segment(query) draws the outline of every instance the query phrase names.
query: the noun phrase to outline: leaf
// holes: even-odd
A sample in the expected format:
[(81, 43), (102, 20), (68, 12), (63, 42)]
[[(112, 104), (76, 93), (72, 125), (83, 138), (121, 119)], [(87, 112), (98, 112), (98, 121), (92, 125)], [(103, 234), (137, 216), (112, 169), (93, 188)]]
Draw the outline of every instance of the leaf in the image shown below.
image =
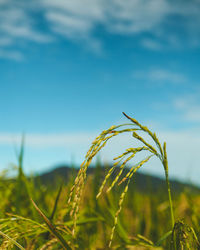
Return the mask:
[(161, 245), (162, 242), (166, 239), (172, 234), (172, 230), (169, 231), (162, 236), (156, 243), (155, 245), (157, 246)]
[(62, 183), (58, 191), (54, 205), (54, 207), (52, 211), (52, 213), (50, 217), (50, 220), (53, 220), (57, 207), (58, 201), (59, 200), (62, 189), (63, 184)]
[(38, 207), (32, 199), (31, 200), (31, 201), (38, 212), (43, 219), (44, 221), (47, 225), (51, 233), (57, 238), (64, 248), (65, 249), (71, 249), (71, 248), (64, 238), (63, 237), (58, 231), (56, 228), (51, 222)]
[(10, 241), (16, 246), (20, 249), (25, 250), (25, 248), (24, 248), (17, 242), (12, 238), (5, 234), (1, 231), (0, 230), (0, 235), (1, 235), (6, 238)]

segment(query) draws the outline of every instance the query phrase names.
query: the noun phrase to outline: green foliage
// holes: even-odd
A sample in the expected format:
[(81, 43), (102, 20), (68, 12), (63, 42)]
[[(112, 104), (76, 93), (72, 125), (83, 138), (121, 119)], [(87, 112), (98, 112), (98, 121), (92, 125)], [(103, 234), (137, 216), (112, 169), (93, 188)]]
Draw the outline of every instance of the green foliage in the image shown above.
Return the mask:
[[(0, 249), (87, 249), (106, 249), (110, 247), (116, 249), (199, 249), (200, 197), (198, 193), (186, 192), (174, 194), (174, 210), (172, 206), (171, 193), (168, 176), (168, 170), (166, 144), (162, 146), (156, 135), (147, 128), (125, 114), (132, 123), (112, 127), (104, 131), (95, 139), (90, 148), (76, 178), (74, 178), (74, 169), (69, 182), (61, 183), (59, 177), (55, 182), (57, 186), (45, 185), (37, 178), (27, 178), (23, 171), (23, 158), (24, 144), (23, 140), (18, 158), (17, 175), (16, 179), (8, 178), (4, 171), (0, 177), (0, 196), (1, 200), (0, 209)], [(93, 175), (89, 176), (86, 183), (87, 170), (93, 158), (106, 144), (110, 139), (119, 134), (128, 132), (141, 143), (141, 147), (129, 148), (122, 154), (114, 159), (116, 161), (112, 167), (107, 169), (107, 173), (104, 177), (99, 160)], [(160, 187), (157, 191), (151, 192), (151, 185), (148, 192), (142, 192), (135, 189), (135, 172), (150, 160), (152, 156), (158, 157), (164, 168), (167, 187)], [(143, 151), (148, 152), (148, 156), (127, 170), (125, 166), (135, 155)], [(153, 145), (149, 143), (139, 133), (147, 133), (153, 141)]]

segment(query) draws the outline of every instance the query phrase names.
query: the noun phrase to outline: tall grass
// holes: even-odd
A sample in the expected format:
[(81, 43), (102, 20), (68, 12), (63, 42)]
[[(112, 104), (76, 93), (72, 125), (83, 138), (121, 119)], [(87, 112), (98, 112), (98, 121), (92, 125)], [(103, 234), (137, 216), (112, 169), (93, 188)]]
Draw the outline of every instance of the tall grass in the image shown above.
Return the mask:
[[(27, 178), (23, 172), (23, 157), (24, 141), (22, 143), (18, 158), (18, 178), (10, 179), (2, 174), (0, 185), (0, 196), (1, 200), (0, 211), (0, 249), (106, 249), (110, 248), (121, 249), (200, 249), (199, 241), (200, 205), (200, 196), (189, 191), (174, 194), (174, 207), (172, 201), (168, 172), (168, 164), (166, 143), (161, 143), (155, 133), (151, 132), (148, 128), (124, 113), (130, 123), (114, 126), (102, 132), (92, 143), (76, 177), (72, 175), (67, 183), (61, 183), (58, 178), (56, 185), (45, 185), (37, 178)], [(133, 142), (140, 142), (141, 146), (129, 148), (120, 155), (114, 158), (113, 166), (108, 166), (106, 174), (102, 176), (103, 172), (98, 162), (94, 175), (87, 178), (87, 171), (93, 159), (104, 146), (113, 138), (124, 133), (129, 133), (133, 138)], [(136, 190), (133, 178), (141, 167), (149, 162), (152, 157), (158, 157), (164, 170), (167, 189), (161, 188), (156, 191), (143, 192)], [(126, 168), (126, 164), (130, 164), (136, 155), (140, 155), (145, 151), (147, 156), (131, 167)], [(151, 143), (148, 142), (146, 135), (150, 138)], [(122, 207), (125, 212), (121, 213)]]
[[(126, 132), (132, 133), (132, 137), (143, 144), (142, 147), (129, 148), (123, 153), (117, 157), (114, 158), (115, 162), (112, 167), (109, 171), (104, 180), (101, 186), (97, 195), (97, 199), (101, 194), (103, 189), (107, 181), (111, 175), (116, 166), (120, 165), (120, 170), (118, 174), (113, 181), (107, 190), (108, 193), (114, 187), (117, 182), (119, 182), (119, 185), (126, 181), (125, 188), (121, 194), (118, 205), (118, 209), (115, 214), (114, 220), (114, 224), (112, 229), (110, 238), (109, 247), (111, 246), (114, 234), (115, 228), (117, 224), (118, 220), (118, 216), (122, 208), (123, 201), (128, 189), (129, 184), (135, 172), (139, 169), (154, 156), (158, 158), (161, 162), (164, 168), (167, 187), (171, 219), (171, 230), (173, 229), (174, 223), (174, 216), (171, 192), (168, 174), (168, 162), (166, 149), (166, 145), (165, 141), (162, 147), (155, 133), (152, 133), (147, 127), (142, 125), (135, 119), (128, 116), (127, 114), (123, 113), (132, 123), (130, 124), (124, 124), (117, 126), (113, 126), (108, 129), (104, 131), (93, 141), (92, 145), (86, 155), (85, 160), (82, 164), (80, 170), (73, 186), (71, 190), (69, 201), (70, 202), (73, 195), (74, 195), (72, 203), (72, 213), (70, 214), (74, 216), (74, 225), (73, 234), (76, 227), (76, 222), (77, 214), (79, 210), (79, 205), (83, 189), (86, 176), (86, 171), (95, 155), (106, 145), (106, 143), (113, 137)], [(150, 155), (132, 167), (123, 179), (119, 180), (127, 163), (134, 158), (134, 156), (142, 151), (146, 151), (150, 153)], [(142, 137), (137, 132), (142, 132), (148, 134), (153, 141), (155, 145), (150, 144)]]

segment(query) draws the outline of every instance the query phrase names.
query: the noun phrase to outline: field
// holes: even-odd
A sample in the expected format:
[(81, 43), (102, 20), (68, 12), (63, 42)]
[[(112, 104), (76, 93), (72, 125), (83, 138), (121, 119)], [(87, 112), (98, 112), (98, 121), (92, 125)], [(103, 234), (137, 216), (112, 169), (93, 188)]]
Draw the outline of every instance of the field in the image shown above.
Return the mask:
[[(1, 249), (122, 249), (200, 249), (199, 241), (200, 237), (200, 200), (199, 189), (191, 186), (186, 186), (180, 190), (171, 189), (168, 174), (168, 167), (166, 143), (162, 145), (155, 134), (135, 120), (125, 115), (132, 123), (112, 127), (102, 132), (93, 142), (78, 173), (75, 169), (71, 171), (67, 182), (58, 177), (52, 181), (44, 183), (40, 177), (26, 177), (23, 172), (23, 142), (17, 165), (14, 169), (3, 172), (1, 176), (0, 189), (1, 203), (0, 208), (0, 245)], [(111, 138), (122, 133), (131, 133), (134, 140), (140, 141), (142, 147), (130, 148), (116, 158), (114, 165), (103, 168), (97, 163), (92, 175), (87, 175), (92, 159)], [(164, 170), (166, 182), (156, 188), (152, 182), (145, 183), (146, 189), (141, 189), (136, 187), (137, 178), (136, 171), (149, 161), (150, 157), (158, 157)], [(126, 168), (126, 164), (136, 155), (145, 150), (150, 154), (134, 166)], [(149, 144), (139, 133), (146, 133), (152, 140), (153, 144)], [(8, 178), (9, 171), (17, 171), (17, 178)]]

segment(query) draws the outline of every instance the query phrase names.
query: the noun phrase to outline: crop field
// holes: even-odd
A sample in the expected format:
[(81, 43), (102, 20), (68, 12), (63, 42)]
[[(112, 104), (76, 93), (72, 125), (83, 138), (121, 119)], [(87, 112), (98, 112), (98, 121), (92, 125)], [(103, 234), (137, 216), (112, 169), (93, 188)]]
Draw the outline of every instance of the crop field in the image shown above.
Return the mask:
[[(18, 159), (18, 165), (9, 170), (2, 172), (0, 186), (0, 249), (53, 249), (172, 249), (176, 250), (183, 249), (200, 249), (200, 197), (198, 188), (185, 186), (182, 190), (171, 189), (168, 173), (169, 169), (166, 143), (160, 142), (158, 137), (145, 126), (141, 124), (136, 120), (124, 114), (128, 120), (127, 124), (112, 126), (100, 134), (92, 143), (79, 170), (71, 170), (67, 182), (58, 177), (51, 182), (43, 183), (40, 177), (26, 177), (23, 171), (23, 141)], [(112, 138), (125, 133), (129, 133), (133, 140), (133, 147), (136, 140), (142, 146), (129, 148), (114, 159), (113, 165), (105, 167), (105, 171), (97, 164), (92, 174), (88, 174), (92, 160), (106, 144)], [(153, 157), (157, 157), (160, 161), (160, 166), (165, 172), (165, 182), (156, 190), (152, 182), (145, 191), (136, 187), (137, 177), (136, 172), (145, 164), (149, 164), (148, 161)], [(131, 165), (132, 159), (142, 152), (146, 152), (146, 157), (141, 159), (137, 164)], [(9, 178), (10, 171), (17, 172), (17, 178)], [(144, 135), (148, 136), (152, 143), (147, 142)]]

